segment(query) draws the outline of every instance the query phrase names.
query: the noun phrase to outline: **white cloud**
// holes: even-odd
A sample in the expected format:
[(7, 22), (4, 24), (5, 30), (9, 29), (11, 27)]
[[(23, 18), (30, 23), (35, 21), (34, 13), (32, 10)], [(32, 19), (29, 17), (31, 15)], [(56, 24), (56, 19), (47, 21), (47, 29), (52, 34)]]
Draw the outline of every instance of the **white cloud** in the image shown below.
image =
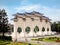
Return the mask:
[[(6, 6), (1, 6), (0, 9), (5, 9), (8, 14), (10, 24), (12, 21), (10, 19), (12, 18), (12, 14), (19, 12), (28, 12), (37, 11), (43, 13), (43, 14), (51, 19), (53, 20), (51, 21), (56, 21), (60, 20), (60, 9), (48, 7), (38, 4), (32, 4), (34, 5), (30, 4), (31, 5), (26, 4), (28, 5), (22, 5), (21, 7), (21, 5), (17, 7), (13, 7), (13, 9)], [(20, 3), (23, 4), (25, 2)]]
[(1, 5), (0, 9), (3, 10), (1, 9), (5, 9), (5, 10), (7, 13), (9, 23), (13, 22), (10, 20), (12, 17), (12, 11), (11, 13), (12, 9), (11, 11), (7, 6)]
[(44, 12), (44, 14), (52, 19), (52, 21), (56, 21), (60, 20), (60, 9), (54, 8), (49, 8), (45, 7), (47, 8), (47, 12)]
[(39, 6), (37, 5), (30, 5), (26, 6), (23, 6), (15, 8), (17, 11), (15, 12), (26, 12), (35, 11), (33, 10), (37, 11), (39, 8)]
[(15, 8), (16, 10), (16, 12), (26, 12), (37, 11), (43, 13), (44, 13), (44, 15), (50, 18), (54, 21), (56, 20), (60, 20), (60, 9), (54, 8), (43, 6), (39, 4), (35, 5), (31, 5), (21, 6)]
[(7, 11), (5, 12), (9, 12), (8, 8), (5, 6), (3, 6), (1, 5), (0, 9), (5, 9)]

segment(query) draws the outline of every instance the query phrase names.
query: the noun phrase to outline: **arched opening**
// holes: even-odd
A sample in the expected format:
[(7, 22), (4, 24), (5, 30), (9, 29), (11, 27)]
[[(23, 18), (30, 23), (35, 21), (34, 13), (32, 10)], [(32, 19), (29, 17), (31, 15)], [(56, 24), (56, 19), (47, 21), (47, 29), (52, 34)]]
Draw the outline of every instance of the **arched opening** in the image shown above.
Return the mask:
[(47, 28), (47, 31), (49, 31), (49, 28)]
[(26, 27), (25, 32), (29, 33), (30, 31), (30, 27)]
[(18, 27), (17, 32), (20, 33), (22, 32), (22, 28), (20, 27)]
[(43, 33), (45, 30), (45, 28), (43, 26), (42, 29)]
[(34, 31), (36, 34), (39, 30), (38, 26), (35, 26)]

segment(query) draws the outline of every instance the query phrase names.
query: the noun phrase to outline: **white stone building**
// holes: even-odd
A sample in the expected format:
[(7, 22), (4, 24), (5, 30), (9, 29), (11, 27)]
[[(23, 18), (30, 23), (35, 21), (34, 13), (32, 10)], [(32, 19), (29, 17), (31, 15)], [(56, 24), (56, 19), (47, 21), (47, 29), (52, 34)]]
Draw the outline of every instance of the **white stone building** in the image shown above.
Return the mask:
[(15, 16), (13, 20), (14, 22), (14, 33), (13, 37), (17, 37), (19, 39), (21, 37), (25, 37), (23, 36), (30, 37), (36, 36), (47, 35), (51, 35), (51, 26), (50, 19), (48, 17), (42, 16), (44, 15), (38, 12), (32, 11), (34, 12), (27, 13), (29, 12), (22, 13), (18, 13), (14, 14)]

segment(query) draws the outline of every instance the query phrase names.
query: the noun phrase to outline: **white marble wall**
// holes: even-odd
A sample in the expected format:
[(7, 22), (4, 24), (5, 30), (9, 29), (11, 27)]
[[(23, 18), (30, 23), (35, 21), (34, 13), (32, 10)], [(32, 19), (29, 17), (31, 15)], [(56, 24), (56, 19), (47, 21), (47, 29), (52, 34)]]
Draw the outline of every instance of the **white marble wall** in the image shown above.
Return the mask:
[[(23, 19), (21, 18), (16, 19), (19, 21), (15, 22), (14, 23), (14, 29), (13, 40), (17, 38), (18, 39), (22, 37), (24, 37), (24, 35), (27, 37), (35, 36), (40, 35), (50, 35), (51, 33), (50, 34), (51, 30), (51, 26), (50, 22), (47, 22), (47, 24), (43, 18), (42, 22), (40, 21), (38, 17), (32, 17), (37, 20), (32, 21), (31, 18), (27, 17), (25, 22), (24, 20), (23, 22)], [(27, 26), (30, 27), (31, 31), (27, 34), (26, 35), (25, 29)], [(36, 33), (33, 31), (36, 25), (37, 26), (39, 27), (39, 32)], [(20, 33), (21, 34), (17, 33), (17, 28), (20, 27), (22, 28), (22, 32)], [(44, 33), (43, 31), (42, 33), (42, 27), (46, 28), (45, 29)], [(49, 31), (47, 33), (47, 28), (49, 28)], [(17, 35), (17, 36), (16, 37), (16, 35)]]

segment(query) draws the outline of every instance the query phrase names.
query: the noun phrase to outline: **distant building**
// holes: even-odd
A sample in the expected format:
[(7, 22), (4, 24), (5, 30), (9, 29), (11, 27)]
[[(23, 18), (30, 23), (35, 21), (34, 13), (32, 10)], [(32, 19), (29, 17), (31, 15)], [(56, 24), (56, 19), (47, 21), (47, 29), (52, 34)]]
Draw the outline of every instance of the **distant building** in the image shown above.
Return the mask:
[(23, 37), (24, 37), (24, 35), (27, 37), (39, 36), (44, 35), (51, 35), (51, 26), (50, 19), (48, 17), (44, 16), (42, 16), (44, 15), (38, 12), (32, 11), (34, 12), (27, 13), (29, 12), (22, 13), (18, 13), (14, 14), (15, 16), (13, 20), (14, 22), (14, 31), (15, 37), (17, 34), (18, 37), (16, 38)]

